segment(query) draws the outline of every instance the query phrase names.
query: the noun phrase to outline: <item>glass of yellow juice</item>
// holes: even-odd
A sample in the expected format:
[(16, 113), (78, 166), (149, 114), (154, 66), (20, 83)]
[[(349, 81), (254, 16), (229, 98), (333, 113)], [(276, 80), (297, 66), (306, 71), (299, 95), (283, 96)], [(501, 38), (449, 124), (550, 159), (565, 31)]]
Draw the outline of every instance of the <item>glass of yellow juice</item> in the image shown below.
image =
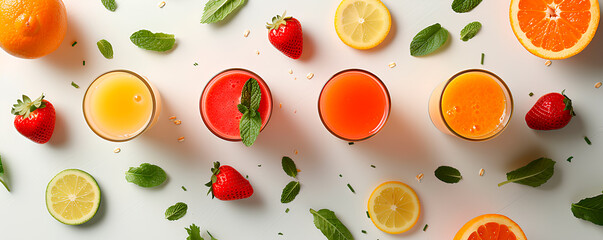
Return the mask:
[(102, 138), (110, 141), (119, 142), (123, 142), (131, 140), (140, 135), (150, 128), (156, 121), (161, 109), (161, 102), (159, 93), (150, 83), (145, 77), (131, 71), (125, 70), (114, 70), (101, 75), (92, 82), (85, 94), (83, 102), (83, 110), (85, 119), (92, 131)]
[(434, 125), (442, 132), (463, 139), (471, 141), (483, 141), (491, 139), (499, 135), (507, 126), (510, 121), (513, 111), (514, 104), (510, 90), (502, 79), (493, 73), (482, 69), (469, 69), (457, 73), (448, 80), (443, 82), (437, 87), (433, 91), (429, 101), (429, 115)]

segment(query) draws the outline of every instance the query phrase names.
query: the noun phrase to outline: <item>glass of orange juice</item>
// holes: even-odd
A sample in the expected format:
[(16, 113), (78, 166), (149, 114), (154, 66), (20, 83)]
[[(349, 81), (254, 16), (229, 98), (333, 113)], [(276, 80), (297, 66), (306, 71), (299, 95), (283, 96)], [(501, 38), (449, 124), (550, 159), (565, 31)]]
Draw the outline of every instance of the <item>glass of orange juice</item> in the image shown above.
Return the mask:
[(457, 73), (448, 80), (443, 82), (433, 91), (429, 101), (429, 111), (430, 117), (434, 125), (441, 131), (447, 134), (471, 141), (482, 141), (494, 138), (502, 132), (507, 126), (511, 118), (513, 111), (513, 101), (511, 93), (509, 89), (502, 79), (493, 73), (485, 70), (477, 69), (469, 69)]
[(103, 74), (94, 80), (86, 91), (83, 102), (83, 110), (85, 119), (92, 131), (102, 138), (110, 141), (119, 142), (129, 141), (140, 135), (151, 127), (156, 121), (161, 109), (161, 102), (159, 93), (149, 82), (145, 77), (131, 71), (125, 70), (115, 70)]
[(325, 85), (322, 90), (318, 102), (318, 109), (321, 120), (325, 127), (335, 136), (346, 141), (359, 141), (367, 139), (378, 133), (386, 123), (391, 109), (389, 92), (383, 82), (376, 76), (368, 71), (356, 69), (348, 69), (335, 74)]

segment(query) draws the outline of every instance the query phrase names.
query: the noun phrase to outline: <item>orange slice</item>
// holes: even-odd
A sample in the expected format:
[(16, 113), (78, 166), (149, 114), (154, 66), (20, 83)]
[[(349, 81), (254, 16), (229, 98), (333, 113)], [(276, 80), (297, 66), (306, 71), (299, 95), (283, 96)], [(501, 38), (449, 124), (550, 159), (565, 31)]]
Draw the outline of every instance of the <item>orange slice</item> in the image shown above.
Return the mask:
[(510, 8), (510, 20), (512, 28), (519, 42), (531, 53), (542, 58), (549, 59), (564, 59), (575, 55), (582, 51), (590, 42), (595, 35), (599, 22), (600, 16), (600, 12), (598, 0), (512, 0)]
[(453, 240), (522, 240), (527, 240), (526, 236), (518, 225), (512, 220), (505, 216), (497, 214), (485, 214), (475, 218), (466, 223), (457, 233)]

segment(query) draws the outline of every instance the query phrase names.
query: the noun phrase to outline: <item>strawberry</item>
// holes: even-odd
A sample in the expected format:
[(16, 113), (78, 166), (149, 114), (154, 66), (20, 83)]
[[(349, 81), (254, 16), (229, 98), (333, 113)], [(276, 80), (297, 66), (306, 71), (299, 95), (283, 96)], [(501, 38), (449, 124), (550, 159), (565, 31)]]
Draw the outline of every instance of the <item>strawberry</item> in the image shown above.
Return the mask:
[(211, 170), (213, 174), (210, 181), (205, 185), (211, 188), (210, 189), (207, 194), (212, 193), (212, 198), (216, 197), (221, 200), (225, 201), (242, 199), (250, 197), (253, 193), (253, 189), (251, 185), (248, 180), (243, 177), (238, 171), (231, 167), (226, 165), (222, 166), (221, 167), (219, 162), (215, 162), (214, 166)]
[(278, 15), (272, 18), (272, 23), (267, 23), (267, 27), (269, 30), (268, 38), (272, 45), (287, 56), (291, 58), (296, 59), (300, 58), (303, 48), (303, 39), (302, 28), (300, 22), (296, 19), (292, 17), (285, 17), (286, 11), (282, 16)]
[(36, 143), (43, 144), (49, 141), (53, 133), (55, 125), (56, 117), (55, 109), (51, 103), (43, 99), (44, 95), (33, 101), (25, 95), (22, 95), (23, 100), (18, 99), (16, 104), (14, 104), (11, 113), (15, 115), (14, 125), (18, 132)]
[(575, 116), (573, 109), (571, 100), (564, 94), (565, 90), (560, 93), (550, 93), (541, 97), (529, 111), (526, 115), (525, 120), (529, 127), (536, 130), (553, 130), (562, 128), (568, 124), (573, 116)]

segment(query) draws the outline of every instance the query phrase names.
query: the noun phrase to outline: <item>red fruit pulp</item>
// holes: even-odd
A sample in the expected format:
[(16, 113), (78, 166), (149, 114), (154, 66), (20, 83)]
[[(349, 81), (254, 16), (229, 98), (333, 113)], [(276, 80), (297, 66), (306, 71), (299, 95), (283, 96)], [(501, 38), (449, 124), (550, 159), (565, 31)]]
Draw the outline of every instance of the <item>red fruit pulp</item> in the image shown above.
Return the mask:
[(262, 129), (265, 127), (271, 115), (272, 107), (272, 98), (270, 90), (264, 81), (257, 75), (250, 71), (242, 69), (229, 69), (218, 74), (213, 79), (209, 81), (202, 94), (200, 102), (200, 109), (203, 120), (209, 130), (217, 136), (226, 140), (233, 141), (241, 141), (239, 127), (239, 123), (242, 116), (237, 107), (239, 103), (243, 86), (248, 79), (253, 78), (257, 80), (261, 90), (261, 98), (258, 111), (262, 120)]

